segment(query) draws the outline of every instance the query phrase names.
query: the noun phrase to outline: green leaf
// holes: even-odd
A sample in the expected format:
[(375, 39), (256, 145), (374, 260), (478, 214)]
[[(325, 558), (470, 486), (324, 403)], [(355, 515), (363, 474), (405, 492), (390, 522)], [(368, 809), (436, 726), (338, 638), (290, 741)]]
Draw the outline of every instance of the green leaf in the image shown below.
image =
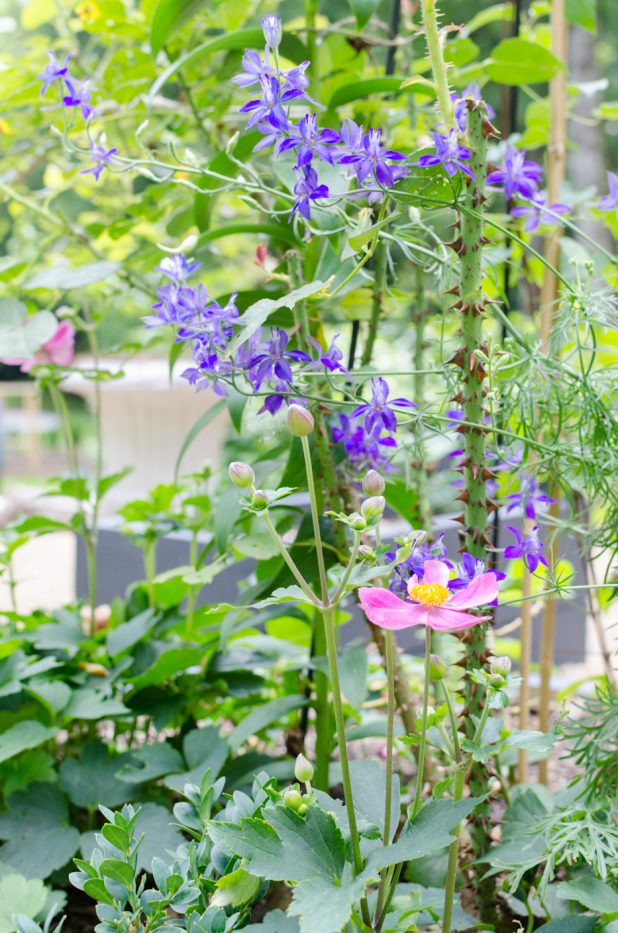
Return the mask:
[(326, 933), (326, 931), (339, 931), (346, 928), (353, 908), (363, 895), (368, 878), (364, 872), (362, 877), (346, 880), (342, 883), (334, 884), (319, 880), (313, 881), (303, 881), (294, 887), (292, 903), (288, 909), (288, 913), (300, 917), (301, 933)]
[(0, 933), (12, 933), (16, 928), (12, 918), (12, 914), (21, 913), (33, 919), (45, 908), (48, 895), (48, 890), (41, 880), (35, 879), (27, 879), (22, 875), (10, 873), (4, 876), (0, 881)]
[(135, 824), (135, 837), (139, 838), (144, 835), (137, 854), (137, 868), (150, 871), (153, 859), (169, 851), (174, 853), (179, 845), (183, 844), (186, 840), (174, 824), (176, 819), (164, 806), (150, 802), (135, 804), (135, 808), (139, 810)]
[(110, 630), (107, 636), (107, 647), (109, 654), (113, 658), (132, 647), (149, 633), (159, 619), (153, 609), (149, 608), (133, 618), (128, 622), (122, 624), (115, 628)]
[(247, 870), (256, 875), (272, 881), (286, 881), (293, 882), (322, 880), (327, 882), (340, 881), (345, 863), (345, 845), (343, 837), (332, 816), (314, 807), (310, 807), (305, 817), (300, 816), (290, 809), (280, 806), (264, 811), (263, 818), (252, 817), (244, 819), (238, 824), (215, 822), (210, 825), (209, 834), (216, 844), (248, 861)]
[(110, 893), (108, 892), (102, 879), (97, 878), (85, 880), (83, 887), (84, 892), (94, 899), (108, 905), (114, 905), (114, 899)]
[(16, 724), (0, 735), (0, 762), (5, 761), (25, 750), (34, 748), (56, 735), (58, 730), (54, 728), (47, 728), (40, 722), (33, 720), (26, 720)]
[(582, 916), (567, 916), (553, 920), (537, 929), (536, 933), (592, 933), (597, 928), (598, 917)]
[(185, 764), (179, 751), (166, 742), (159, 742), (151, 745), (147, 745), (140, 749), (133, 750), (129, 753), (127, 762), (116, 774), (117, 779), (130, 783), (141, 783), (159, 778), (170, 773), (180, 771)]
[(0, 848), (0, 862), (29, 878), (46, 878), (54, 871), (63, 867), (77, 851), (79, 844), (79, 831), (68, 824), (69, 816), (66, 798), (56, 786), (48, 783), (32, 784), (26, 791), (18, 791), (7, 799), (7, 811), (0, 814), (0, 838), (10, 840)]
[[(354, 760), (350, 762), (350, 771), (353, 791), (354, 807), (357, 814), (369, 823), (379, 828), (381, 836), (384, 832), (384, 803), (386, 787), (386, 775), (385, 770), (376, 760)], [(389, 839), (393, 837), (399, 823), (400, 807), (400, 791), (398, 775), (393, 775), (392, 786), (392, 813)]]
[(362, 31), (376, 11), (380, 5), (381, 0), (348, 0), (349, 5), (356, 20), (357, 30)]
[(133, 689), (138, 690), (148, 686), (154, 686), (185, 672), (189, 668), (198, 666), (203, 658), (203, 648), (171, 648), (159, 655), (152, 665), (143, 673), (135, 677), (128, 676), (127, 680), (132, 681)]
[(181, 793), (184, 785), (188, 783), (199, 786), (206, 771), (210, 770), (213, 779), (217, 777), (229, 755), (230, 749), (227, 740), (220, 736), (217, 727), (210, 725), (205, 727), (192, 730), (186, 735), (183, 741), (183, 751), (189, 770), (178, 774), (174, 773), (167, 776), (164, 783), (169, 788)]
[(232, 353), (265, 323), (270, 315), (280, 308), (293, 309), (297, 303), (317, 294), (326, 287), (326, 283), (318, 280), (306, 284), (288, 294), (276, 299), (263, 298), (249, 307), (239, 319), (237, 323), (239, 328), (235, 335), (228, 345), (228, 352)]
[(431, 801), (424, 806), (414, 821), (405, 828), (397, 842), (392, 845), (372, 850), (367, 860), (367, 868), (378, 869), (402, 862), (427, 856), (450, 844), (453, 840), (453, 829), (472, 811), (479, 801), (475, 798), (471, 798), (455, 803), (449, 800)]
[(205, 0), (159, 0), (154, 10), (150, 32), (150, 44), (153, 56), (157, 54), (165, 42), (191, 18), (197, 13), (200, 8), (205, 5)]
[(297, 919), (284, 914), (280, 909), (276, 909), (267, 913), (262, 923), (251, 924), (243, 928), (243, 933), (300, 933), (300, 928)]
[(504, 740), (503, 746), (548, 754), (561, 738), (556, 732), (543, 733), (539, 731), (531, 730), (514, 731)]
[(130, 714), (130, 710), (121, 702), (108, 697), (102, 691), (86, 686), (74, 691), (70, 701), (64, 712), (64, 716), (68, 719), (84, 719), (88, 720), (112, 718)]
[(358, 99), (366, 100), (371, 94), (395, 94), (416, 91), (413, 85), (408, 87), (403, 76), (383, 76), (360, 80), (340, 86), (335, 90), (328, 103), (328, 109), (332, 110)]
[(195, 423), (189, 431), (180, 447), (174, 469), (174, 480), (177, 484), (179, 474), (183, 459), (189, 448), (197, 437), (219, 414), (223, 412), (226, 406), (225, 400), (221, 399), (205, 411)]
[(556, 893), (559, 898), (576, 901), (589, 910), (593, 910), (600, 913), (618, 913), (618, 893), (613, 887), (590, 874), (570, 881), (559, 883), (556, 887)]
[(512, 38), (501, 41), (494, 49), (491, 58), (485, 66), (488, 76), (494, 81), (511, 86), (526, 85), (549, 81), (565, 66), (548, 50), (541, 45), (518, 38)]
[(444, 52), (444, 56), (446, 61), (460, 68), (472, 62), (477, 56), (479, 52), (479, 46), (472, 40), (468, 37), (451, 40), (445, 45)]
[(95, 808), (100, 805), (112, 808), (116, 807), (134, 798), (138, 792), (138, 787), (118, 778), (117, 773), (126, 762), (131, 753), (116, 756), (110, 755), (105, 745), (100, 742), (93, 742), (82, 747), (79, 758), (66, 758), (60, 767), (60, 784), (73, 804), (86, 808)]
[(367, 687), (368, 657), (366, 651), (362, 646), (352, 645), (347, 645), (338, 650), (338, 658), (342, 692), (345, 698), (352, 707), (358, 710), (366, 697)]
[(65, 683), (59, 680), (53, 681), (41, 681), (35, 680), (30, 683), (26, 689), (29, 694), (39, 700), (48, 711), (53, 719), (60, 712), (66, 707), (70, 700), (72, 692), (71, 688)]
[(134, 879), (134, 872), (130, 864), (119, 859), (103, 859), (99, 866), (99, 871), (101, 875), (110, 879), (127, 887), (131, 886)]
[(265, 222), (261, 223), (236, 222), (205, 231), (198, 237), (197, 249), (208, 242), (232, 235), (248, 234), (254, 237), (261, 234), (274, 240), (279, 240), (293, 246), (298, 244), (298, 239), (291, 225)]
[(565, 14), (567, 19), (571, 24), (583, 27), (592, 33), (596, 32), (596, 25), (597, 5), (596, 0), (566, 0), (565, 9)]
[(40, 311), (28, 316), (26, 307), (22, 303), (11, 298), (1, 298), (0, 303), (0, 356), (9, 359), (13, 359), (22, 361), (31, 359), (41, 346), (53, 336), (57, 327), (57, 321), (54, 315), (47, 311)]
[(307, 704), (308, 700), (303, 695), (291, 695), (276, 698), (262, 705), (254, 710), (243, 720), (239, 723), (228, 737), (227, 742), (234, 753), (249, 738), (255, 735), (268, 726), (290, 713), (299, 709)]
[(470, 19), (466, 24), (466, 31), (468, 35), (481, 28), (494, 22), (512, 22), (514, 18), (514, 9), (513, 4), (509, 2), (495, 4), (481, 10)]
[(351, 235), (348, 239), (348, 243), (353, 250), (358, 251), (365, 245), (372, 241), (375, 235), (379, 230), (384, 228), (400, 215), (395, 214), (383, 219), (368, 227), (358, 234)]
[(51, 290), (66, 290), (85, 287), (107, 279), (120, 268), (121, 262), (100, 261), (87, 264), (75, 268), (59, 266), (44, 270), (27, 281), (22, 287), (28, 290), (44, 289)]
[(235, 871), (221, 877), (216, 883), (216, 891), (209, 902), (217, 907), (239, 907), (246, 903), (252, 902), (260, 887), (261, 883), (260, 879), (240, 868)]

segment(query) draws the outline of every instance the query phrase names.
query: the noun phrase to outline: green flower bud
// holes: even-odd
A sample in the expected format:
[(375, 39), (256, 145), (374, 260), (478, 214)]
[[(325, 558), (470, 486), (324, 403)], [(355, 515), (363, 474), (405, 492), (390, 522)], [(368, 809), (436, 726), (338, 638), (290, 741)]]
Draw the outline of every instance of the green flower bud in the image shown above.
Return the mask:
[(501, 688), (506, 685), (506, 681), (503, 675), (498, 673), (490, 673), (489, 676), (489, 681), (490, 685), (496, 688)]
[(300, 791), (296, 788), (290, 788), (284, 792), (284, 805), (293, 810), (298, 812), (299, 808), (303, 805), (303, 799)]
[(445, 661), (439, 656), (431, 653), (429, 667), (431, 680), (438, 681), (443, 680), (447, 673), (448, 668)]
[(356, 514), (350, 517), (350, 525), (354, 531), (364, 531), (367, 527), (367, 522), (363, 516)]
[(361, 506), (361, 512), (364, 518), (369, 521), (374, 521), (378, 520), (382, 517), (386, 503), (383, 496), (372, 496), (364, 501)]
[(256, 490), (253, 495), (251, 501), (251, 507), (257, 510), (263, 510), (267, 509), (269, 503), (267, 494), (262, 490)]
[(380, 496), (383, 494), (385, 487), (385, 479), (376, 470), (370, 469), (364, 477), (362, 487), (365, 494), (369, 496)]
[(245, 463), (236, 461), (231, 463), (228, 469), (230, 479), (235, 486), (239, 488), (252, 488), (255, 482), (255, 474), (251, 467)]
[(368, 545), (361, 545), (358, 552), (359, 556), (362, 560), (372, 564), (376, 561), (376, 555), (374, 550)]
[(300, 437), (307, 436), (313, 432), (315, 424), (313, 416), (309, 410), (299, 405), (293, 404), (289, 406), (287, 414), (287, 425), (290, 432), (293, 436)]
[(505, 677), (510, 673), (512, 666), (511, 659), (505, 656), (491, 658), (489, 664), (491, 673), (501, 675)]
[(308, 811), (308, 807), (306, 803), (302, 803), (297, 809), (298, 814), (302, 816), (306, 815), (307, 811)]
[(303, 783), (311, 782), (314, 775), (314, 767), (302, 753), (297, 756), (295, 764), (294, 773), (297, 780)]

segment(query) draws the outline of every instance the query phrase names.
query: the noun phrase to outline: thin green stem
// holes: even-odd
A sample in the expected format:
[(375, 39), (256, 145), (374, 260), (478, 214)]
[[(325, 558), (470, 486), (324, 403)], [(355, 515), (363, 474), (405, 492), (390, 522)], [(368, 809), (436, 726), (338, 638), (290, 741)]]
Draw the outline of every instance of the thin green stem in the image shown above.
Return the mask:
[(489, 716), (490, 708), (487, 695), (485, 697), (485, 701), (482, 712), (472, 739), (473, 743), (477, 743), (481, 740), (483, 732)]
[(156, 539), (148, 538), (145, 543), (144, 550), (144, 567), (146, 579), (146, 585), (150, 607), (154, 608), (156, 604), (156, 600), (154, 588), (154, 579), (156, 575)]
[[(331, 755), (332, 721), (329, 699), (329, 679), (324, 671), (315, 669), (314, 674), (315, 696), (314, 704), (315, 714), (315, 762), (314, 787), (327, 793), (330, 787), (329, 774), (329, 768)], [(321, 611), (316, 610), (314, 617), (314, 630), (311, 649), (311, 659), (327, 656), (327, 644), (323, 617)]]
[(422, 807), (422, 792), (427, 739), (427, 720), (429, 700), (430, 676), (430, 664), (432, 629), (426, 625), (425, 634), (425, 652), (424, 671), (423, 704), (421, 730), (419, 745), (419, 754), (414, 799), (409, 819), (413, 821)]
[(296, 564), (281, 539), (270, 517), (268, 510), (264, 510), (260, 514), (270, 535), (295, 579), (305, 594), (316, 606), (320, 606), (320, 601), (310, 588)]
[[(192, 632), (193, 628), (198, 586), (190, 586), (187, 598), (187, 625), (189, 632)], [(197, 571), (199, 545), (198, 536), (198, 532), (193, 530), (191, 535), (189, 555), (189, 562), (191, 567)]]
[[(394, 637), (392, 631), (386, 629), (385, 636), (386, 659), (387, 699), (386, 761), (386, 774), (384, 824), (383, 842), (385, 846), (389, 845), (391, 837), (393, 767), (395, 694), (394, 685)], [(385, 868), (381, 874), (376, 910), (376, 918), (381, 915), (388, 876), (388, 872)]]
[(353, 545), (350, 554), (349, 560), (337, 589), (330, 601), (330, 606), (335, 607), (345, 592), (345, 588), (348, 582), (356, 563), (361, 540), (361, 534), (355, 531)]
[[(455, 838), (449, 847), (442, 925), (442, 933), (450, 933), (452, 920), (456, 883), (461, 823), (455, 829)], [(453, 743), (453, 755), (456, 766), (453, 795), (453, 799), (455, 803), (462, 799), (465, 786), (465, 778), (466, 770), (463, 762), (458, 730), (458, 725), (450, 692), (446, 683), (442, 680), (441, 684), (447, 707)]]
[(301, 440), (310, 498), (312, 519), (321, 592), (322, 606), (327, 607), (329, 602), (328, 583), (323, 551), (319, 515), (310, 448), (308, 439), (305, 435)]
[(378, 240), (375, 251), (374, 278), (372, 293), (372, 308), (367, 333), (367, 337), (361, 358), (361, 367), (367, 367), (371, 362), (380, 320), (383, 309), (386, 286), (387, 262), (388, 257), (385, 240)]

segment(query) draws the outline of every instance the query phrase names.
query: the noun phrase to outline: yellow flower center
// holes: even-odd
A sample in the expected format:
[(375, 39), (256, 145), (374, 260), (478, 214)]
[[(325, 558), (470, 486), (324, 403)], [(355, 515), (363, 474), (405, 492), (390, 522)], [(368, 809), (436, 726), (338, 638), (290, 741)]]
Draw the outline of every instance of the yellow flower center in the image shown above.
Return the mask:
[(409, 587), (408, 591), (411, 599), (426, 606), (441, 606), (446, 602), (450, 594), (449, 590), (445, 587), (439, 584), (418, 583)]

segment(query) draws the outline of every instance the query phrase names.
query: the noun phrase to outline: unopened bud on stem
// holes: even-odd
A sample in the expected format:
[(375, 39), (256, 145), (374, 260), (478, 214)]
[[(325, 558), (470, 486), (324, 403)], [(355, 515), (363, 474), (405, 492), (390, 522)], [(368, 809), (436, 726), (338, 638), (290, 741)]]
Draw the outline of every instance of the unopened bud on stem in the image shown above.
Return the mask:
[(289, 406), (287, 414), (287, 425), (290, 432), (293, 436), (300, 437), (307, 436), (313, 432), (315, 424), (313, 416), (309, 410), (299, 405), (293, 404)]
[(505, 656), (491, 658), (489, 664), (491, 673), (501, 675), (505, 678), (510, 672), (512, 667), (512, 663), (509, 657)]
[(241, 462), (232, 462), (228, 468), (228, 472), (231, 480), (234, 485), (239, 488), (252, 488), (255, 482), (255, 475), (253, 470), (248, 464)]
[(366, 495), (371, 496), (381, 496), (385, 489), (385, 482), (383, 476), (375, 470), (372, 469), (368, 471), (363, 480), (362, 488)]
[(314, 775), (314, 767), (302, 753), (297, 756), (295, 764), (294, 773), (297, 780), (305, 784), (310, 783)]
[(267, 494), (262, 490), (256, 490), (253, 495), (251, 501), (251, 508), (261, 511), (267, 509), (269, 502)]
[(439, 681), (443, 680), (447, 673), (448, 668), (445, 661), (439, 656), (435, 654), (431, 654), (430, 657), (429, 669), (430, 673), (430, 678), (434, 681)]
[(362, 503), (361, 508), (361, 512), (364, 518), (369, 521), (374, 521), (382, 517), (386, 503), (383, 496), (371, 496)]

